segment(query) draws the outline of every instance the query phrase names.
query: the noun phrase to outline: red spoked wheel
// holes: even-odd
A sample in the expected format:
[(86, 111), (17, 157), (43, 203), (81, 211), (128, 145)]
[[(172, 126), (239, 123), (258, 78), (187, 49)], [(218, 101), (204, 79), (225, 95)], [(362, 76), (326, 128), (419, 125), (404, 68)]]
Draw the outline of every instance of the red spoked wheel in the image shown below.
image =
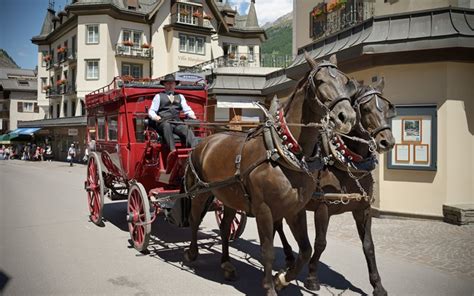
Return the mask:
[(127, 211), (128, 211), (127, 219), (129, 230), (133, 246), (137, 251), (142, 252), (146, 250), (148, 245), (151, 231), (151, 218), (149, 201), (145, 190), (142, 184), (138, 183), (134, 183), (129, 190)]
[(98, 157), (96, 153), (93, 153), (89, 158), (87, 170), (86, 191), (87, 189), (88, 204), (90, 215), (90, 220), (95, 224), (100, 226), (103, 225), (102, 217), (104, 202), (104, 185), (102, 173), (102, 169), (101, 164)]
[[(245, 228), (247, 220), (246, 212), (237, 210), (236, 214), (230, 226), (229, 241), (233, 241), (241, 236)], [(220, 228), (224, 214), (224, 206), (222, 202), (216, 199), (214, 200), (215, 206), (215, 215), (217, 223), (219, 227)]]

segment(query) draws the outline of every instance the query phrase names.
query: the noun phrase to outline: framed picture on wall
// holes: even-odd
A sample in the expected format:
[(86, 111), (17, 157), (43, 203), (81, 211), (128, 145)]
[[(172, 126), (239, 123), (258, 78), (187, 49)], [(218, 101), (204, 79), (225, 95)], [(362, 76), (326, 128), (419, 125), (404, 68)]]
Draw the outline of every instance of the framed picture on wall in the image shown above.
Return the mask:
[(410, 145), (404, 144), (396, 144), (394, 148), (395, 152), (395, 161), (398, 163), (409, 163), (410, 161)]
[(398, 105), (396, 108), (397, 116), (391, 119), (391, 127), (395, 143), (394, 149), (387, 153), (387, 169), (394, 169), (417, 170), (436, 170), (437, 152), (437, 105)]
[(405, 118), (403, 119), (402, 120), (402, 143), (421, 143), (422, 139), (422, 119), (420, 118)]
[(419, 164), (425, 164), (429, 163), (429, 145), (427, 144), (418, 144), (414, 145), (414, 163)]

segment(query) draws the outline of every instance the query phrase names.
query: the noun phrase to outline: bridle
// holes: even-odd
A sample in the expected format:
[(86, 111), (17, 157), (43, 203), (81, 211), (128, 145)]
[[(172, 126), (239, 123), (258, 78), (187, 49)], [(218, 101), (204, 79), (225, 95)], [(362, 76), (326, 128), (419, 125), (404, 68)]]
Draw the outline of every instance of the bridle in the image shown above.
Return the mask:
[[(323, 68), (328, 68), (330, 76), (333, 78), (336, 78), (335, 70), (337, 70), (337, 66), (329, 61), (324, 61), (319, 64), (312, 70), (308, 76), (308, 80), (310, 87), (314, 94), (319, 107), (325, 110), (327, 116), (331, 110), (340, 102), (346, 100), (351, 102), (351, 98), (347, 96), (343, 96), (337, 97), (334, 101), (333, 99), (327, 107), (322, 101), (321, 101), (317, 95), (317, 89), (316, 85), (314, 81), (315, 79), (315, 75)], [(309, 88), (307, 88), (306, 95), (308, 95)]]
[[(362, 117), (360, 109), (361, 105), (367, 103), (375, 97), (376, 108), (381, 112), (385, 112), (380, 105), (380, 100), (382, 99), (386, 101), (389, 105), (389, 110), (393, 110), (393, 105), (386, 99), (382, 95), (380, 91), (373, 89), (371, 89), (361, 95), (355, 99), (353, 107), (357, 113), (359, 125), (361, 129), (365, 131), (369, 134), (371, 138), (376, 138), (377, 134), (385, 130), (391, 130), (391, 126), (387, 122), (384, 124), (370, 131), (362, 126), (361, 121)], [(394, 113), (387, 116), (384, 113), (384, 118), (390, 119), (396, 115)]]

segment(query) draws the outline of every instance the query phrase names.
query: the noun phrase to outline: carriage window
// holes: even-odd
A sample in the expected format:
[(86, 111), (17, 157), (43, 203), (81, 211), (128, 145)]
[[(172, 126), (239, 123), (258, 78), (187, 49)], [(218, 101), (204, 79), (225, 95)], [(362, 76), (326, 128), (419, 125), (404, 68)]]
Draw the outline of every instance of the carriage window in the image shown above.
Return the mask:
[(101, 140), (105, 140), (105, 118), (103, 117), (99, 117), (97, 118), (98, 132), (98, 139)]
[(145, 118), (134, 118), (133, 121), (134, 122), (135, 136), (136, 142), (142, 143), (145, 142), (145, 134), (144, 136), (145, 127), (144, 122)]
[(112, 117), (108, 117), (108, 125), (107, 123), (108, 129), (108, 140), (115, 141), (117, 140), (118, 128), (118, 120), (117, 116), (110, 116)]
[(96, 140), (96, 122), (95, 117), (89, 117), (87, 120), (88, 129), (89, 135), (89, 140)]

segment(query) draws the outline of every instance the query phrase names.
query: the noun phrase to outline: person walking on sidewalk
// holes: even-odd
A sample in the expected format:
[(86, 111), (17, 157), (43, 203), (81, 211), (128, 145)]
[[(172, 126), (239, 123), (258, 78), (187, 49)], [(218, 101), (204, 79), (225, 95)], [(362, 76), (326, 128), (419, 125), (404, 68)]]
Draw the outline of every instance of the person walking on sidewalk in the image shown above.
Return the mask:
[(67, 159), (69, 160), (71, 168), (73, 166), (73, 162), (76, 155), (76, 149), (74, 144), (71, 144), (71, 145), (68, 151), (68, 155)]

